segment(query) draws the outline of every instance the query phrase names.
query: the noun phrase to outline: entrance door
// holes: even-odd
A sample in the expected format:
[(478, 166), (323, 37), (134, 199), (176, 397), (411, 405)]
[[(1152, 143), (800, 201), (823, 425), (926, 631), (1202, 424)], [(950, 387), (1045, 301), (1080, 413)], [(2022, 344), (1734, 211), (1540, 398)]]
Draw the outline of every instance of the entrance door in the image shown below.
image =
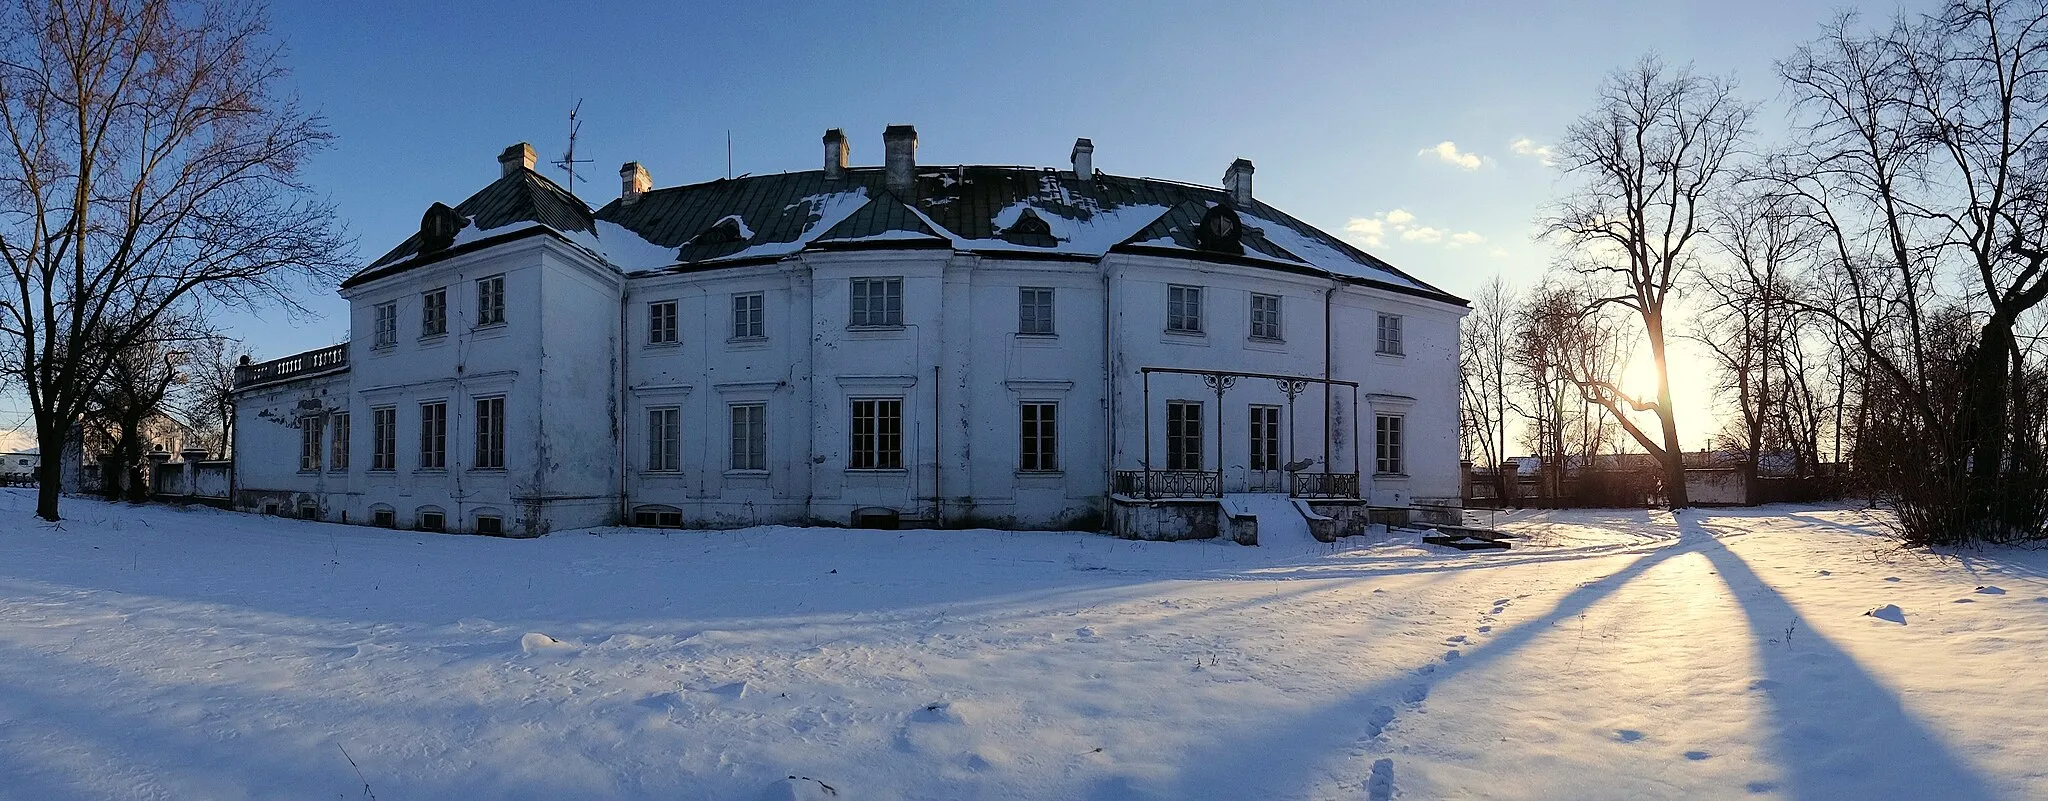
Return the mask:
[(1250, 405), (1249, 410), (1249, 472), (1247, 477), (1248, 491), (1259, 492), (1285, 492), (1285, 481), (1280, 454), (1280, 406)]

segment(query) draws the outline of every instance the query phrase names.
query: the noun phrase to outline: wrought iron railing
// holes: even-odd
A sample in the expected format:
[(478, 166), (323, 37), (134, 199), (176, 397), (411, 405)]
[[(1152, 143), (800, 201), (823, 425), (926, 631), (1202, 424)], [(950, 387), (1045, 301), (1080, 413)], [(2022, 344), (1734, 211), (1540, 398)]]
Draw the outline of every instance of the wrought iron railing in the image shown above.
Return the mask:
[(1127, 496), (1151, 498), (1220, 497), (1222, 493), (1220, 476), (1216, 472), (1177, 470), (1158, 471), (1122, 470), (1113, 472), (1113, 492)]
[(1290, 494), (1295, 497), (1324, 498), (1360, 498), (1360, 475), (1355, 473), (1300, 472), (1294, 474)]
[(240, 365), (236, 367), (235, 384), (238, 387), (346, 366), (348, 362), (348, 342), (338, 344), (253, 365)]

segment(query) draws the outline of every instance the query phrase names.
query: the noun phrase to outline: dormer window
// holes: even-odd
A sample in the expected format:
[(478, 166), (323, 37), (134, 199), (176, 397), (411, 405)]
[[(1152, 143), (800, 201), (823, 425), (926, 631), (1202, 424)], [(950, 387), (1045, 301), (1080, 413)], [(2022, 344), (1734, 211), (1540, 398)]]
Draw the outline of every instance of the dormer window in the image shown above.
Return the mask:
[(711, 245), (743, 242), (750, 238), (750, 234), (737, 216), (728, 216), (720, 220), (691, 240), (689, 244), (696, 245)]
[(1197, 244), (1202, 250), (1242, 255), (1242, 222), (1237, 213), (1228, 205), (1219, 204), (1209, 209), (1200, 222), (1196, 235)]
[(1052, 234), (1050, 225), (1038, 215), (1034, 209), (1026, 208), (1021, 211), (1017, 220), (999, 233), (1000, 238), (1011, 243), (1027, 245), (1051, 247), (1057, 245), (1058, 241)]

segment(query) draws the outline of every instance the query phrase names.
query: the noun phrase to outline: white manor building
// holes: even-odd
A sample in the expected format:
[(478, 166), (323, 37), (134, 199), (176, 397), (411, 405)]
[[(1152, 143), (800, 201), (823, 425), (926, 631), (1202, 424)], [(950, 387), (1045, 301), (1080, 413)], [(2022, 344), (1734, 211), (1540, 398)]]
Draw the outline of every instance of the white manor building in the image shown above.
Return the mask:
[(234, 504), (245, 510), (406, 528), (516, 535), (614, 523), (728, 527), (770, 522), (1106, 529), (1145, 538), (1239, 536), (1226, 493), (1291, 493), (1321, 537), (1459, 498), (1457, 338), (1466, 303), (1257, 200), (1248, 160), (1231, 164), (1220, 189), (1095, 171), (1088, 139), (1076, 141), (1071, 168), (916, 165), (914, 129), (892, 125), (884, 134), (885, 167), (849, 167), (846, 137), (826, 132), (823, 169), (656, 189), (638, 162), (623, 166), (620, 197), (595, 210), (535, 171), (533, 149), (518, 144), (500, 155), (501, 177), (456, 206), (431, 205), (416, 234), (341, 284), (352, 313), (349, 342), (240, 369), (237, 381)]

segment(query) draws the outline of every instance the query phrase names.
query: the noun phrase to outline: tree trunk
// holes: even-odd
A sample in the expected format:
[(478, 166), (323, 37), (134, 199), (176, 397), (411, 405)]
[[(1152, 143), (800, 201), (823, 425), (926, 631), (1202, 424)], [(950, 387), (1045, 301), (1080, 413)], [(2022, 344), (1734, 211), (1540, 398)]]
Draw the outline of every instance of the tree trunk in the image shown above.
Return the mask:
[(37, 470), (38, 478), (38, 497), (36, 515), (45, 520), (54, 522), (59, 520), (59, 502), (65, 455), (68, 450), (69, 431), (55, 421), (39, 421), (38, 430), (39, 451), (41, 456)]
[(1665, 334), (1661, 312), (1645, 312), (1644, 318), (1658, 383), (1658, 396), (1656, 412), (1661, 426), (1664, 444), (1664, 470), (1667, 487), (1667, 503), (1669, 508), (1676, 509), (1691, 506), (1685, 482), (1684, 455), (1679, 439), (1667, 366)]

